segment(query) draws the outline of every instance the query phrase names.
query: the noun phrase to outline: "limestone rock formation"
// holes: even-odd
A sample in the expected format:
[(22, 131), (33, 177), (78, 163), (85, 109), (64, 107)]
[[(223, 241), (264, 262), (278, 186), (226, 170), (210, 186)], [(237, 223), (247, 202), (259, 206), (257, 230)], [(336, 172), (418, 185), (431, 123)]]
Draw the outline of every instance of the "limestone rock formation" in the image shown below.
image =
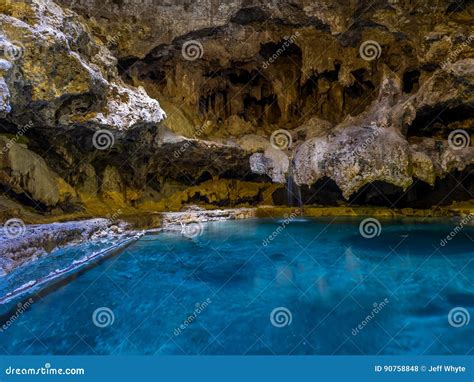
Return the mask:
[[(465, 0), (420, 1), (415, 6), (407, 1), (272, 0), (192, 1), (91, 0), (80, 2), (69, 0), (3, 0), (0, 4), (0, 173), (1, 205), (9, 206), (23, 205), (27, 210), (47, 215), (97, 216), (120, 210), (128, 215), (142, 211), (177, 210), (188, 204), (199, 204), (208, 208), (279, 203), (285, 182), (290, 174), (301, 187), (307, 204), (367, 203), (415, 207), (473, 199), (474, 186), (472, 132), (474, 120), (474, 56), (472, 26), (474, 3)], [(288, 143), (280, 148), (271, 137), (281, 130)]]
[(87, 27), (70, 11), (64, 10), (51, 0), (44, 0), (32, 2), (5, 0), (0, 6), (0, 18), (2, 25), (2, 34), (0, 40), (4, 56), (1, 67), (2, 82), (7, 85), (2, 91), (3, 97), (11, 109), (7, 116), (9, 122), (26, 122), (30, 120), (42, 127), (54, 128), (81, 125), (121, 129), (128, 128), (140, 123), (156, 123), (163, 119), (164, 115), (157, 100), (152, 99), (142, 90), (133, 89), (124, 84), (117, 74), (116, 61), (107, 48), (91, 35)]
[[(440, 142), (435, 150), (434, 140), (425, 138), (421, 140), (421, 144), (410, 144), (402, 134), (403, 128), (414, 121), (417, 111), (427, 106), (426, 99), (431, 103), (438, 106), (444, 102), (467, 105), (473, 102), (471, 89), (457, 89), (446, 98), (454, 85), (456, 77), (450, 81), (444, 78), (445, 93), (441, 89), (434, 91), (432, 84), (441, 74), (437, 73), (413, 96), (403, 96), (400, 82), (388, 69), (381, 86), (379, 96), (365, 112), (354, 118), (350, 117), (325, 137), (313, 138), (306, 141), (297, 149), (295, 156), (295, 165), (296, 181), (301, 184), (311, 185), (323, 177), (327, 177), (333, 179), (347, 198), (367, 184), (376, 181), (386, 182), (406, 190), (412, 183), (414, 177), (433, 185), (436, 177), (442, 177), (454, 170), (461, 170), (474, 163), (474, 147), (456, 147), (455, 142)], [(468, 96), (459, 98), (464, 90)], [(432, 145), (427, 144), (427, 140), (431, 141)]]
[(8, 141), (6, 137), (0, 137), (0, 146), (4, 148), (0, 157), (0, 184), (11, 186), (11, 191), (17, 194), (22, 194), (31, 198), (32, 202), (37, 202), (45, 206), (55, 206), (59, 203), (66, 203), (77, 196), (75, 190), (54, 172), (47, 165), (42, 157), (26, 149), (19, 144)]

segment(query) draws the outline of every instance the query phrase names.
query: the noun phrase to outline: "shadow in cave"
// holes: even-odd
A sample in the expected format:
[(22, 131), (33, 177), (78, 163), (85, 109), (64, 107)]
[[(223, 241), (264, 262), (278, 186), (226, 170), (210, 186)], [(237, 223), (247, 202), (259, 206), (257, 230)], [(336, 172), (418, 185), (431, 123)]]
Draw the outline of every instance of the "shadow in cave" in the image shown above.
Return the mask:
[(424, 108), (418, 111), (415, 119), (411, 125), (402, 132), (408, 137), (436, 137), (441, 139), (447, 139), (452, 129), (448, 126), (455, 122), (462, 122), (474, 118), (474, 109), (468, 105), (462, 105), (452, 108), (446, 108), (446, 106), (441, 105), (434, 107)]
[[(437, 178), (433, 187), (420, 179), (414, 179), (413, 184), (406, 190), (383, 181), (375, 181), (364, 186), (350, 197), (348, 201), (343, 198), (341, 190), (332, 179), (325, 177), (319, 180), (311, 187), (301, 186), (302, 198), (304, 205), (314, 205), (333, 206), (349, 204), (353, 206), (362, 206), (367, 205), (394, 208), (415, 208), (419, 209), (430, 208), (437, 205), (441, 206), (448, 205), (455, 201), (466, 201), (474, 198), (474, 166), (470, 165), (464, 171), (455, 171), (446, 175), (443, 179)], [(272, 194), (273, 203), (280, 206), (287, 205), (288, 196), (286, 188), (280, 188)]]

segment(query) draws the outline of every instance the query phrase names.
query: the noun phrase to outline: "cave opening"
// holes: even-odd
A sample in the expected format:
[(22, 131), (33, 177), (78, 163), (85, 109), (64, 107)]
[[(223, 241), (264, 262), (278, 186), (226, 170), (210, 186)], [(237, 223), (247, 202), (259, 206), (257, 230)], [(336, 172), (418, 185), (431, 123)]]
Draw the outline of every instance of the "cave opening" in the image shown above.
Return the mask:
[(10, 187), (4, 185), (0, 185), (0, 193), (6, 196), (12, 200), (17, 202), (27, 207), (31, 208), (37, 212), (42, 213), (46, 213), (50, 211), (50, 207), (43, 203), (35, 199), (29, 195), (25, 193), (17, 193)]
[(404, 132), (407, 137), (430, 137), (434, 138), (447, 139), (454, 126), (461, 126), (456, 128), (461, 128), (465, 124), (471, 127), (474, 122), (474, 109), (466, 105), (461, 105), (451, 108), (444, 105), (440, 105), (435, 107), (427, 107), (420, 110), (411, 125), (406, 128)]
[[(310, 187), (303, 185), (301, 189), (302, 199), (305, 206), (315, 205), (330, 206), (346, 205), (355, 206), (362, 206), (366, 205), (393, 208), (408, 208), (427, 209), (436, 206), (445, 206), (457, 201), (467, 201), (473, 198), (474, 192), (474, 166), (470, 165), (462, 171), (454, 171), (448, 174), (443, 178), (437, 178), (433, 187), (420, 179), (415, 178), (412, 185), (406, 190), (383, 181), (375, 181), (367, 184), (350, 196), (349, 200), (345, 200), (339, 187), (332, 179), (325, 177), (320, 179)], [(286, 188), (282, 187), (273, 192), (272, 198), (274, 205), (287, 206), (288, 197)]]

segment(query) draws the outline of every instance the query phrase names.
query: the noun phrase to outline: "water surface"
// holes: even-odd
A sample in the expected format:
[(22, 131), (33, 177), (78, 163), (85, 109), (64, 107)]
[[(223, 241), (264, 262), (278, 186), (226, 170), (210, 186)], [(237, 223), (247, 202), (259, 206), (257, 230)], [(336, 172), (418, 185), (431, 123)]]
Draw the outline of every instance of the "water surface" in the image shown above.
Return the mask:
[[(455, 223), (426, 220), (381, 220), (382, 230), (379, 236), (371, 239), (364, 238), (359, 231), (360, 219), (300, 219), (287, 224), (284, 220), (262, 219), (209, 223), (204, 225), (202, 235), (190, 239), (176, 233), (146, 235), (119, 255), (112, 257), (39, 298), (35, 294), (23, 297), (22, 302), (33, 297), (34, 303), (16, 317), (0, 334), (0, 352), (4, 354), (336, 354), (474, 354), (474, 272), (473, 251), (474, 227), (464, 227), (445, 247), (439, 244), (455, 227)], [(0, 281), (1, 292), (49, 272), (59, 262), (65, 264), (87, 252), (87, 245), (57, 250), (52, 256), (23, 267)], [(460, 326), (448, 320), (450, 312), (460, 312), (473, 320)], [(2, 323), (15, 312), (18, 300), (3, 307)]]

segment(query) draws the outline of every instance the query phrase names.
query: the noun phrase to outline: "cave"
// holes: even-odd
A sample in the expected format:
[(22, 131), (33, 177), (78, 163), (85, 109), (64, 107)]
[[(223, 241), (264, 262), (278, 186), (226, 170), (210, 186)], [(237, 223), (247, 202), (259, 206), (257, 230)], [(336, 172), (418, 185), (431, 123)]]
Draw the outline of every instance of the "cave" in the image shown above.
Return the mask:
[[(474, 236), (474, 91), (473, 0), (314, 1), (310, 0), (0, 0), (0, 311), (1, 353), (6, 355), (6, 379), (30, 380), (24, 375), (79, 375), (85, 380), (151, 380), (340, 381), (393, 380), (433, 376), (445, 381), (468, 374), (471, 365), (474, 304), (473, 240)], [(429, 357), (460, 356), (459, 365), (431, 364)], [(63, 356), (77, 356), (81, 364), (69, 364)], [(241, 356), (264, 355), (253, 359), (243, 367)], [(39, 368), (17, 368), (39, 361)], [(384, 355), (398, 357), (391, 363)]]
[(449, 134), (453, 129), (451, 126), (461, 125), (472, 126), (474, 118), (474, 111), (469, 107), (462, 105), (451, 107), (442, 105), (432, 108), (423, 108), (417, 115), (414, 121), (406, 129), (405, 134), (409, 137), (414, 137), (418, 136), (425, 137), (437, 137), (447, 139)]
[[(324, 206), (375, 206), (393, 208), (403, 208), (428, 209), (434, 206), (446, 206), (457, 201), (469, 201), (474, 191), (474, 168), (472, 164), (462, 171), (455, 171), (442, 178), (437, 178), (433, 186), (419, 179), (414, 179), (413, 184), (406, 190), (383, 181), (377, 181), (368, 183), (346, 200), (341, 190), (333, 180), (327, 177), (322, 178), (310, 187), (304, 185), (300, 187), (302, 206), (309, 206), (319, 205)], [(272, 197), (274, 204), (281, 206), (288, 205), (288, 199), (294, 199), (294, 195), (288, 196), (288, 187), (282, 187), (273, 192)]]

